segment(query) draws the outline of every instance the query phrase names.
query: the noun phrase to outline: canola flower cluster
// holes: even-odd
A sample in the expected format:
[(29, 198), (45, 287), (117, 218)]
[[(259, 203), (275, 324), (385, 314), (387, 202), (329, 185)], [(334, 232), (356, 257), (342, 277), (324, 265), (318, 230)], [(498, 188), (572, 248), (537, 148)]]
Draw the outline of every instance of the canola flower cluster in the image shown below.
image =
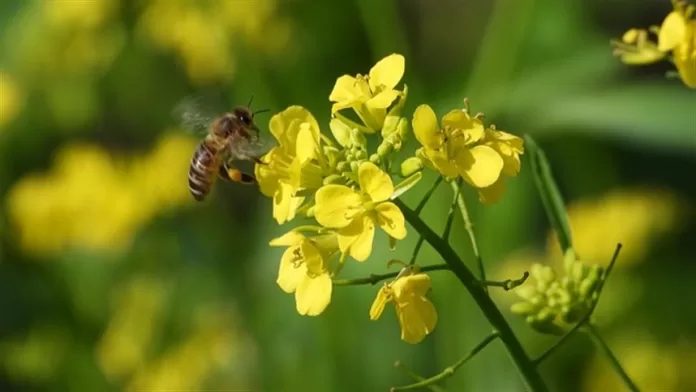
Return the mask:
[(119, 252), (128, 249), (137, 230), (162, 211), (183, 205), (189, 201), (190, 197), (186, 188), (181, 186), (181, 179), (186, 177), (191, 152), (196, 146), (195, 140), (174, 134), (163, 137), (148, 155), (118, 160), (101, 147), (87, 144), (75, 144), (64, 147), (57, 153), (54, 166), (49, 173), (24, 177), (11, 188), (7, 197), (7, 212), (21, 247), (30, 252), (41, 255), (50, 255), (74, 249), (102, 252)]
[(278, 15), (278, 2), (274, 0), (192, 2), (184, 0), (148, 0), (138, 21), (138, 29), (142, 38), (162, 49), (176, 53), (183, 61), (187, 73), (192, 82), (201, 83), (230, 79), (234, 74), (236, 64), (233, 48), (239, 45), (240, 41), (246, 41), (254, 48), (263, 52), (272, 54), (282, 49), (290, 39), (291, 27), (289, 20)]
[[(377, 62), (367, 75), (344, 75), (338, 78), (329, 97), (332, 106), (329, 126), (333, 139), (323, 133), (314, 116), (303, 106), (291, 106), (271, 118), (269, 128), (278, 144), (265, 155), (255, 169), (261, 192), (273, 200), (273, 216), (279, 225), (294, 221), (303, 222), (270, 242), (271, 246), (287, 247), (281, 259), (277, 282), (284, 291), (295, 295), (297, 311), (303, 315), (320, 315), (331, 302), (333, 281), (349, 258), (364, 263), (373, 251), (375, 234), (378, 229), (386, 233), (393, 245), (407, 236), (404, 214), (393, 201), (417, 183), (426, 167), (449, 179), (461, 178), (479, 191), (481, 202), (494, 203), (501, 195), (506, 177), (515, 176), (519, 171), (523, 144), (520, 138), (484, 125), (482, 115), (470, 116), (467, 107), (450, 111), (439, 122), (433, 109), (427, 105), (418, 106), (410, 122), (403, 113), (408, 91), (406, 86), (397, 88), (405, 72), (405, 58), (398, 54), (391, 54)], [(405, 266), (395, 279), (381, 287), (369, 313), (372, 320), (379, 318), (388, 303), (394, 304), (405, 342), (417, 343), (434, 329), (437, 319), (435, 308), (427, 296), (431, 286), (430, 278), (415, 266)], [(401, 181), (395, 186), (392, 154), (401, 150), (412, 129), (421, 146), (415, 155), (399, 163)]]
[[(673, 0), (673, 11), (666, 16), (660, 26), (653, 26), (648, 29), (632, 28), (625, 32), (620, 41), (613, 41), (615, 55), (619, 56), (622, 62), (631, 65), (641, 65), (654, 63), (666, 59), (673, 63), (683, 83), (690, 88), (696, 88), (696, 20), (694, 16), (696, 6), (689, 4), (683, 0)], [(650, 33), (657, 35), (657, 41), (650, 39)]]

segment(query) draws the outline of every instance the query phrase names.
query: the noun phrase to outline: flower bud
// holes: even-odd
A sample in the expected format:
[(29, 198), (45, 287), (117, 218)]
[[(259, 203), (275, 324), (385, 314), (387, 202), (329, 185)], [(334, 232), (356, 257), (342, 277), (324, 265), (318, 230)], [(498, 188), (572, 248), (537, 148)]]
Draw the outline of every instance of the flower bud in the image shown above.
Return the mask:
[(306, 214), (305, 212), (306, 217), (311, 218), (315, 217), (314, 216), (315, 206), (311, 206), (311, 207), (307, 209)]
[(379, 165), (381, 162), (381, 158), (378, 154), (374, 153), (369, 158), (370, 161), (375, 164)]
[(397, 133), (401, 140), (405, 140), (407, 137), (410, 129), (409, 126), (409, 121), (405, 118), (401, 118), (397, 127)]
[(362, 149), (358, 149), (354, 154), (355, 158), (358, 160), (365, 160), (367, 157), (366, 151)]
[(385, 157), (392, 152), (393, 148), (393, 145), (386, 139), (378, 146), (377, 153), (380, 157)]
[(359, 168), (359, 162), (358, 162), (354, 160), (350, 162), (350, 167), (353, 172), (357, 173)]
[(323, 179), (323, 184), (325, 185), (330, 184), (337, 183), (342, 181), (342, 177), (338, 174), (332, 174)]
[(401, 174), (403, 177), (407, 177), (413, 174), (422, 170), (424, 166), (423, 162), (420, 158), (416, 157), (411, 157), (401, 162)]
[(513, 304), (510, 309), (512, 313), (520, 315), (528, 315), (535, 314), (537, 311), (537, 306), (534, 305), (528, 302), (519, 302), (514, 304)]
[(579, 261), (574, 261), (570, 264), (570, 275), (573, 280), (578, 283), (582, 281), (585, 277), (588, 271), (586, 265)]
[(351, 144), (354, 146), (359, 146), (363, 148), (366, 146), (366, 139), (364, 133), (359, 130), (360, 129), (353, 128), (350, 132), (350, 136)]
[(337, 163), (336, 169), (340, 172), (345, 172), (349, 170), (350, 170), (350, 166), (348, 162), (346, 161), (341, 161)]

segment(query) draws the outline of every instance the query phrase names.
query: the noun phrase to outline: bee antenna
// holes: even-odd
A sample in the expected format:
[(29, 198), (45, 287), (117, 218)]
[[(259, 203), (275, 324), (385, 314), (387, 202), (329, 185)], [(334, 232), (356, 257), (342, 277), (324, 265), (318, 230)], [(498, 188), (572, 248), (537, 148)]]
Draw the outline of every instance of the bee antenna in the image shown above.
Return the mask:
[(253, 101), (254, 97), (254, 95), (251, 95), (250, 99), (247, 106), (249, 109)]
[(256, 115), (256, 114), (268, 112), (271, 110), (269, 109), (262, 109), (258, 110), (254, 112), (253, 111), (252, 118)]

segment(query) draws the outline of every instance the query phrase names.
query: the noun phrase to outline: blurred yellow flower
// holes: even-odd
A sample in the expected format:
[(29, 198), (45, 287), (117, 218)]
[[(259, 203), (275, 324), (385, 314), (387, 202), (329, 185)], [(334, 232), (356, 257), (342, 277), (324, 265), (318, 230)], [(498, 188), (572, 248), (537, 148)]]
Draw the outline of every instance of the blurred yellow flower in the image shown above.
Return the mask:
[[(687, 342), (661, 342), (656, 337), (641, 331), (623, 333), (607, 340), (621, 362), (622, 366), (641, 390), (648, 391), (674, 392), (696, 390), (696, 375), (692, 370), (696, 365), (696, 353), (691, 345)], [(585, 374), (581, 389), (588, 392), (621, 390), (624, 386), (620, 378), (606, 365), (606, 358), (598, 355), (593, 359)]]
[(386, 284), (379, 290), (370, 310), (370, 318), (375, 321), (380, 317), (388, 303), (394, 303), (401, 330), (401, 339), (409, 343), (414, 344), (421, 342), (424, 338), (434, 330), (437, 322), (437, 313), (433, 303), (425, 296), (431, 290), (431, 281), (428, 275), (421, 273), (409, 273), (403, 273), (392, 282)]
[(649, 30), (632, 28), (624, 33), (621, 42), (613, 41), (615, 55), (620, 56), (622, 62), (633, 65), (647, 64), (662, 60), (671, 52), (672, 55), (670, 59), (675, 65), (680, 77), (685, 85), (691, 88), (696, 88), (696, 20), (693, 16), (696, 12), (696, 7), (682, 0), (673, 0), (673, 11), (666, 16), (660, 27), (651, 27), (650, 32), (657, 34), (657, 43), (648, 39)]
[(132, 239), (138, 229), (162, 210), (185, 204), (189, 201), (186, 187), (181, 185), (181, 178), (186, 178), (191, 153), (195, 148), (195, 140), (173, 135), (163, 136), (153, 153), (144, 158), (134, 158), (130, 160), (116, 160), (100, 147), (82, 144), (69, 145), (59, 151), (52, 171), (44, 175), (30, 175), (17, 182), (8, 193), (7, 206), (9, 217), (15, 228), (20, 245), (25, 250), (41, 254), (52, 254), (75, 248), (97, 251), (123, 251), (129, 247)]
[(16, 81), (6, 72), (0, 69), (0, 130), (5, 128), (6, 125), (10, 123), (19, 112), (23, 105), (23, 95)]
[(277, 281), (281, 289), (287, 293), (295, 293), (297, 312), (302, 315), (316, 316), (322, 313), (330, 303), (332, 291), (332, 282), (328, 262), (338, 251), (338, 243), (335, 233), (324, 234), (309, 238), (295, 231), (292, 231), (271, 241), (270, 246), (288, 246), (281, 259)]
[(163, 306), (168, 294), (166, 285), (160, 280), (143, 276), (136, 276), (115, 290), (112, 307), (112, 315), (107, 328), (100, 340), (96, 349), (97, 361), (106, 377), (113, 381), (120, 380), (130, 375), (145, 364), (150, 345), (158, 327)]
[(354, 76), (344, 75), (338, 78), (328, 100), (335, 103), (332, 106), (332, 114), (347, 108), (353, 108), (366, 127), (366, 131), (372, 133), (381, 129), (386, 118), (388, 107), (404, 92), (394, 89), (404, 75), (405, 67), (405, 58), (399, 54), (392, 54), (377, 62), (372, 68), (367, 76), (361, 75)]
[(368, 161), (360, 164), (358, 176), (359, 178), (360, 192), (343, 185), (330, 184), (324, 186), (317, 191), (315, 196), (316, 204), (314, 214), (318, 223), (325, 227), (337, 229), (338, 241), (341, 252), (348, 253), (358, 261), (365, 261), (371, 253), (376, 224), (393, 238), (401, 240), (406, 237), (405, 219), (402, 213), (396, 205), (389, 201), (394, 191), (394, 186), (389, 175), (380, 170), (376, 165)]
[[(596, 199), (588, 199), (569, 204), (567, 210), (575, 251), (584, 260), (605, 265), (618, 242), (624, 244), (616, 267), (628, 266), (644, 259), (652, 244), (660, 235), (676, 228), (685, 210), (676, 196), (665, 191), (654, 189), (619, 189), (610, 192)], [(561, 252), (553, 233), (549, 233), (547, 243), (548, 257), (555, 259), (560, 257)]]
[(251, 43), (251, 47), (262, 52), (275, 52), (283, 48), (289, 40), (291, 30), (288, 20), (278, 15), (276, 0), (259, 0), (251, 2), (227, 1), (206, 2), (204, 6), (197, 3), (181, 0), (150, 0), (138, 21), (138, 28), (143, 38), (166, 50), (175, 51), (183, 60), (189, 77), (196, 83), (230, 80), (235, 73), (236, 63), (233, 50), (239, 43), (240, 39)]

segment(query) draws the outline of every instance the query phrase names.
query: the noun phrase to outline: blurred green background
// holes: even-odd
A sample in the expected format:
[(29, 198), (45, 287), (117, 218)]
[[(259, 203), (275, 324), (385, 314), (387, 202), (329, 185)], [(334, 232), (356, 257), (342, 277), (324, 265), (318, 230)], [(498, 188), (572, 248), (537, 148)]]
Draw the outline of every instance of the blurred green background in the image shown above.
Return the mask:
[[(269, 248), (268, 241), (286, 230), (271, 219), (272, 202), (250, 187), (219, 183), (207, 203), (193, 203), (186, 187), (186, 171), (198, 138), (179, 128), (171, 113), (178, 100), (193, 95), (217, 96), (223, 108), (246, 103), (253, 93), (255, 107), (278, 112), (295, 103), (310, 109), (328, 133), (329, 93), (340, 74), (367, 73), (375, 61), (394, 51), (406, 55), (407, 113), (427, 102), (441, 115), (470, 97), (473, 112), (481, 111), (502, 130), (534, 136), (547, 154), (567, 203), (580, 256), (606, 266), (618, 240), (626, 246), (597, 309), (598, 326), (631, 376), (646, 391), (696, 390), (696, 306), (693, 200), (696, 196), (696, 92), (664, 76), (669, 64), (630, 69), (611, 56), (609, 40), (631, 27), (658, 25), (672, 7), (668, 0), (500, 0), (496, 1), (418, 0), (226, 0), (197, 2), (178, 0), (7, 0), (0, 3), (0, 308), (0, 391), (176, 391), (231, 390), (270, 391), (384, 391), (412, 380), (393, 364), (397, 359), (427, 377), (460, 359), (488, 333), (489, 326), (464, 289), (448, 273), (433, 273), (433, 300), (440, 314), (437, 329), (415, 347), (401, 341), (393, 311), (374, 322), (367, 315), (378, 286), (336, 287), (330, 307), (318, 318), (298, 316), (293, 297), (282, 292), (275, 281), (282, 248)], [(558, 255), (524, 156), (522, 174), (511, 181), (501, 203), (483, 208), (472, 191), (467, 194), (490, 279), (515, 278), (533, 262), (558, 263)], [(540, 368), (553, 391), (618, 391), (623, 387), (584, 335), (575, 337)], [(522, 384), (502, 345), (495, 342), (458, 372), (444, 385), (451, 391), (522, 391)], [(384, 270), (390, 257), (408, 257), (417, 237), (412, 231), (393, 256), (382, 237), (369, 263), (345, 269), (343, 277), (358, 277)], [(492, 292), (532, 357), (541, 353), (556, 339), (535, 333), (507, 311), (515, 293)], [(428, 222), (441, 231), (451, 197), (443, 186), (425, 210)], [(462, 223), (457, 217), (453, 232), (457, 248), (467, 261), (472, 258)], [(440, 262), (427, 246), (418, 261), (424, 264)], [(427, 187), (424, 183), (405, 197), (414, 204)], [(265, 133), (269, 116), (259, 120)]]

